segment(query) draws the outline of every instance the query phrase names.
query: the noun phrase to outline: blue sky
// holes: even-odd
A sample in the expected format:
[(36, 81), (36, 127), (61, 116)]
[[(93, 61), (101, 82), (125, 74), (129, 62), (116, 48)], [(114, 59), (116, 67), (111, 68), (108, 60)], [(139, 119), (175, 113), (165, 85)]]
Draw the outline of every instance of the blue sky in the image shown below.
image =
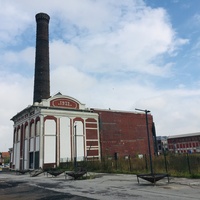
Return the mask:
[(9, 120), (18, 112), (32, 104), (33, 94), (33, 83), (35, 56), (35, 42), (36, 28), (35, 15), (40, 12), (44, 12), (50, 15), (49, 33), (50, 39), (51, 96), (59, 92), (73, 97), (90, 107), (108, 109), (133, 111), (137, 108), (150, 110), (156, 125), (157, 135), (173, 135), (196, 132), (200, 132), (200, 126), (199, 122), (200, 116), (198, 109), (200, 102), (200, 0), (126, 0), (122, 1), (110, 0), (63, 0), (51, 1), (45, 0), (41, 1), (37, 0), (31, 2), (24, 0), (0, 0), (0, 58), (1, 62), (0, 67), (0, 113), (0, 151), (7, 151), (12, 145), (13, 123)]

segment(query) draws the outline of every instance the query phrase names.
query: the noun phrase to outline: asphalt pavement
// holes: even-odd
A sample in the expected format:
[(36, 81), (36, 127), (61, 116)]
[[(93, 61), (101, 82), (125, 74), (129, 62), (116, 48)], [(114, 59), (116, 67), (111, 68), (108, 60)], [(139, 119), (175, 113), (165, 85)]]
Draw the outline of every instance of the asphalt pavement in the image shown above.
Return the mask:
[(129, 200), (131, 199), (142, 200), (146, 199), (151, 200), (170, 200), (168, 199), (177, 200), (200, 200), (200, 179), (196, 179), (178, 178), (170, 177), (169, 182), (167, 178), (158, 181), (155, 185), (147, 181), (140, 179), (139, 184), (135, 175), (92, 173), (87, 173), (87, 179), (79, 180), (75, 180), (62, 174), (56, 177), (52, 177), (51, 175), (41, 174), (35, 177), (32, 177), (28, 174), (20, 175), (13, 172), (0, 172), (0, 199), (3, 200), (5, 199), (10, 200), (14, 199), (27, 200), (46, 200), (44, 199), (52, 200), (56, 199), (86, 200), (92, 199), (101, 200), (120, 200), (125, 199)]

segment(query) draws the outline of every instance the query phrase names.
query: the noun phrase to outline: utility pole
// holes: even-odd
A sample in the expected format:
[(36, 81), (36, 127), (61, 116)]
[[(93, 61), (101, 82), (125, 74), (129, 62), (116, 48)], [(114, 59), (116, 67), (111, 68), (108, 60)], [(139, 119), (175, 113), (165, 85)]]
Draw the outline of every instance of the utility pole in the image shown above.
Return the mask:
[(77, 134), (76, 131), (77, 133), (76, 127), (76, 123), (74, 126), (74, 171), (78, 170), (77, 169), (77, 136), (76, 138)]
[(147, 135), (148, 139), (148, 148), (149, 154), (150, 166), (151, 174), (153, 174), (152, 159), (151, 153), (150, 140), (149, 132), (148, 123), (148, 113), (150, 113), (150, 111), (148, 110), (144, 110), (135, 108), (137, 109), (134, 110), (145, 112), (146, 120)]

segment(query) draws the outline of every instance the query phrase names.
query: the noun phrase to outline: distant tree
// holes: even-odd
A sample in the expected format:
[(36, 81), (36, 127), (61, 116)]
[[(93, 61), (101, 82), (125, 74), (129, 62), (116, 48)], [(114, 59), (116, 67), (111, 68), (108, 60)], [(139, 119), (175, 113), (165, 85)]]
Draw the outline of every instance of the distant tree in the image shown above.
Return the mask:
[(10, 163), (10, 157), (5, 157), (4, 159), (4, 163)]

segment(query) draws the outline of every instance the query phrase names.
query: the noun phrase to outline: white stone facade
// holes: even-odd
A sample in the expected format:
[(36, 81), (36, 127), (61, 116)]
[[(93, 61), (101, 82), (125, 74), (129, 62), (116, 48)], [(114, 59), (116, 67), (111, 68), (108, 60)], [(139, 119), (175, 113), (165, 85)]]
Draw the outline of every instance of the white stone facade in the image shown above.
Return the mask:
[(40, 103), (35, 103), (33, 105), (26, 108), (12, 118), (14, 122), (13, 149), (12, 168), (16, 170), (37, 169), (47, 167), (57, 167), (64, 162), (71, 161), (75, 158), (79, 161), (85, 159), (92, 159), (90, 158), (100, 159), (100, 146), (99, 129), (98, 114), (93, 112), (89, 109), (85, 108), (85, 105), (71, 97), (58, 94)]

